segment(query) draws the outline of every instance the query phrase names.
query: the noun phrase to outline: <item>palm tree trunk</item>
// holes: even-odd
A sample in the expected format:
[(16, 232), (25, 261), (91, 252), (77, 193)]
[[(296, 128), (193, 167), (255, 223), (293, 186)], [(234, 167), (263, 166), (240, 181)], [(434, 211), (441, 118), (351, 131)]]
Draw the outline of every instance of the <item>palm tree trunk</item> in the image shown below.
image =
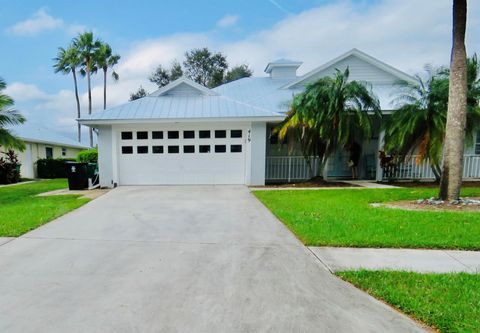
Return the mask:
[(467, 61), (465, 43), (465, 39), (467, 8), (467, 0), (453, 0), (453, 43), (451, 56), (449, 93), (444, 155), (444, 162), (439, 195), (442, 200), (455, 200), (459, 198), (462, 180), (465, 131), (466, 123), (467, 85)]
[(107, 82), (107, 69), (105, 68), (103, 69), (104, 79), (104, 89), (103, 93), (104, 93), (103, 99), (104, 99), (103, 109), (105, 110), (106, 108), (106, 96), (107, 84), (106, 80)]
[[(77, 118), (80, 118), (81, 116), (80, 104), (78, 92), (78, 87), (76, 75), (76, 68), (72, 68), (72, 72), (74, 81), (74, 85), (75, 93), (77, 108)], [(78, 142), (81, 142), (81, 125), (78, 121), (77, 124), (77, 128), (78, 134), (77, 132), (78, 138)]]
[[(92, 112), (92, 105), (91, 86), (91, 77), (90, 68), (88, 64), (87, 65), (86, 71), (87, 75), (88, 95), (88, 99), (89, 101), (88, 112), (90, 116)], [(90, 147), (93, 147), (93, 131), (91, 127), (89, 127), (89, 139)]]

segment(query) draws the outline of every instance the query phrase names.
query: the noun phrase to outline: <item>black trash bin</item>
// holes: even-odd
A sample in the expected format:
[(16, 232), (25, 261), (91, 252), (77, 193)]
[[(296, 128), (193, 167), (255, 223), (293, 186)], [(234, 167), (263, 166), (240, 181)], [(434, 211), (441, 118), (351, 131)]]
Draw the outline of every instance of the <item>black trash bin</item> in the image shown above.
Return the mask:
[(69, 190), (81, 190), (88, 189), (88, 184), (87, 163), (73, 162), (67, 162), (66, 164)]

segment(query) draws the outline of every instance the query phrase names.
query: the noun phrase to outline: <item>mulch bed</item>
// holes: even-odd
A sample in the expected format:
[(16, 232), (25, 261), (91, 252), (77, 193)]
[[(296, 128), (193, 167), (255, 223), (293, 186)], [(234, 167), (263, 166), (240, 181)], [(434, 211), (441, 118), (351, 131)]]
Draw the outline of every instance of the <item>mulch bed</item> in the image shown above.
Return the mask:
[[(439, 187), (439, 183), (433, 181), (425, 182), (418, 182), (420, 181), (415, 182), (409, 181), (411, 182), (403, 182), (400, 181), (396, 182), (380, 182), (378, 183), (383, 184), (401, 187), (412, 188), (422, 187), (423, 188), (437, 188)], [(462, 183), (462, 187), (480, 187), (480, 181), (467, 181)]]
[[(418, 203), (417, 201), (407, 200), (399, 201), (384, 203), (375, 204), (371, 204), (372, 206), (377, 207), (386, 207), (395, 209), (414, 210), (442, 211), (451, 211), (466, 212), (464, 211), (480, 212), (480, 205), (471, 205), (451, 204), (448, 202), (441, 204), (435, 204), (435, 205), (424, 203)], [(478, 198), (469, 198), (472, 199), (480, 199)]]
[(339, 181), (326, 181), (320, 177), (316, 177), (306, 181), (301, 182), (283, 183), (270, 183), (265, 185), (265, 187), (280, 188), (301, 188), (334, 187), (359, 187), (358, 185), (352, 184), (347, 183)]

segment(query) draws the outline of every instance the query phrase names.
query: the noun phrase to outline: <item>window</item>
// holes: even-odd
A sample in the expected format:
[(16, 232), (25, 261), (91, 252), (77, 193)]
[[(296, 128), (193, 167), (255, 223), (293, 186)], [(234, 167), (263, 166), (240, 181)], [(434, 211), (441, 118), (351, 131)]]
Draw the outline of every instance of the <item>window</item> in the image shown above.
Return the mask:
[(61, 154), (62, 156), (66, 156), (67, 154), (67, 148), (63, 147), (61, 149)]
[(242, 130), (231, 130), (231, 138), (242, 138)]
[(133, 135), (132, 132), (121, 132), (121, 139), (124, 140), (131, 140), (133, 139)]
[(152, 146), (152, 153), (155, 154), (163, 154), (164, 151), (163, 146)]
[(475, 150), (475, 154), (480, 154), (480, 132), (478, 132), (476, 137)]
[(226, 130), (215, 130), (215, 138), (226, 138)]
[(137, 146), (137, 153), (140, 154), (148, 154), (148, 146)]
[(215, 145), (215, 153), (225, 153), (226, 151), (226, 145)]
[(178, 154), (179, 152), (179, 146), (168, 146), (168, 153), (171, 154)]
[(163, 131), (153, 131), (152, 134), (152, 139), (163, 139)]
[(131, 146), (122, 146), (122, 154), (133, 154), (133, 147)]
[(136, 138), (139, 140), (144, 140), (148, 139), (148, 132), (146, 131), (140, 131), (136, 132)]
[(51, 147), (45, 147), (45, 154), (47, 159), (52, 159), (53, 157), (53, 148)]
[(193, 145), (184, 145), (183, 148), (183, 152), (186, 153), (194, 153), (195, 151), (195, 146)]
[(200, 130), (199, 133), (199, 138), (202, 139), (206, 139), (211, 137), (211, 135), (210, 130)]
[(179, 132), (177, 131), (168, 131), (168, 139), (179, 139)]
[(194, 139), (195, 137), (195, 132), (193, 130), (189, 130), (187, 131), (183, 131), (183, 138), (186, 139)]
[(211, 149), (210, 145), (200, 145), (199, 148), (199, 152), (202, 153), (210, 153)]
[(242, 145), (231, 145), (230, 148), (230, 152), (233, 153), (241, 153), (242, 151)]

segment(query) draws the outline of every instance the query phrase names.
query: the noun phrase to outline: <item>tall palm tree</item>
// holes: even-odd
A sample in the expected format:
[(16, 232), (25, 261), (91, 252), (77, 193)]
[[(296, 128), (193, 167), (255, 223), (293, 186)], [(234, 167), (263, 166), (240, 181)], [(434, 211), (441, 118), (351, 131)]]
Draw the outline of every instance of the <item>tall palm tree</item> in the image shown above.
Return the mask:
[(459, 198), (463, 174), (463, 160), (467, 105), (467, 60), (465, 42), (467, 11), (467, 0), (453, 0), (453, 39), (451, 55), (449, 94), (444, 155), (444, 162), (439, 194), (441, 199), (455, 200)]
[[(107, 74), (108, 68), (113, 68), (118, 62), (120, 58), (119, 54), (114, 54), (109, 44), (105, 43), (101, 43), (101, 44), (97, 50), (95, 55), (96, 67), (103, 69), (103, 83), (104, 87), (103, 96), (104, 101), (103, 105), (103, 109), (106, 109), (106, 102), (107, 80)], [(113, 69), (112, 73), (112, 77), (116, 82), (119, 78), (119, 76)]]
[(445, 72), (443, 68), (436, 69), (428, 65), (424, 67), (428, 78), (424, 79), (419, 75), (415, 75), (417, 83), (400, 82), (398, 95), (394, 100), (398, 107), (385, 122), (385, 144), (384, 148), (387, 153), (402, 156), (411, 155), (415, 150), (418, 156), (416, 162), (420, 163), (428, 158), (432, 171), (438, 181), (441, 175), (441, 159), (445, 129), (448, 94), (448, 78), (444, 78)]
[[(94, 39), (93, 32), (85, 32), (80, 34), (75, 38), (73, 40), (73, 45), (78, 49), (80, 57), (82, 62), (82, 66), (81, 73), (87, 77), (88, 95), (88, 114), (90, 115), (92, 111), (91, 81), (91, 74), (97, 71), (95, 60), (95, 53), (102, 43), (98, 39)], [(93, 132), (92, 128), (89, 128), (89, 138), (90, 146), (94, 147), (93, 146)]]
[(24, 123), (25, 119), (18, 111), (13, 108), (14, 103), (13, 99), (9, 96), (3, 93), (3, 91), (6, 87), (5, 81), (0, 77), (0, 145), (6, 148), (10, 148), (22, 150), (25, 148), (23, 141), (13, 135), (6, 127), (12, 125), (16, 125)]
[(351, 145), (359, 135), (371, 137), (373, 124), (372, 117), (381, 117), (380, 104), (378, 100), (364, 83), (356, 81), (349, 81), (349, 68), (343, 72), (336, 70), (335, 76), (322, 78), (308, 85), (303, 93), (295, 96), (286, 118), (277, 129), (279, 133), (279, 138), (284, 139), (288, 132), (299, 137), (304, 157), (315, 156), (319, 158), (319, 170), (322, 171), (330, 155), (337, 149)]
[[(76, 73), (78, 69), (82, 62), (78, 50), (74, 45), (71, 45), (66, 49), (60, 47), (56, 58), (54, 58), (55, 63), (54, 68), (55, 73), (61, 73), (65, 75), (72, 73), (73, 78), (74, 82), (74, 86), (77, 109), (77, 118), (81, 118), (80, 100), (79, 102), (78, 86)], [(77, 125), (77, 131), (78, 141), (81, 142), (81, 125), (79, 122)]]

